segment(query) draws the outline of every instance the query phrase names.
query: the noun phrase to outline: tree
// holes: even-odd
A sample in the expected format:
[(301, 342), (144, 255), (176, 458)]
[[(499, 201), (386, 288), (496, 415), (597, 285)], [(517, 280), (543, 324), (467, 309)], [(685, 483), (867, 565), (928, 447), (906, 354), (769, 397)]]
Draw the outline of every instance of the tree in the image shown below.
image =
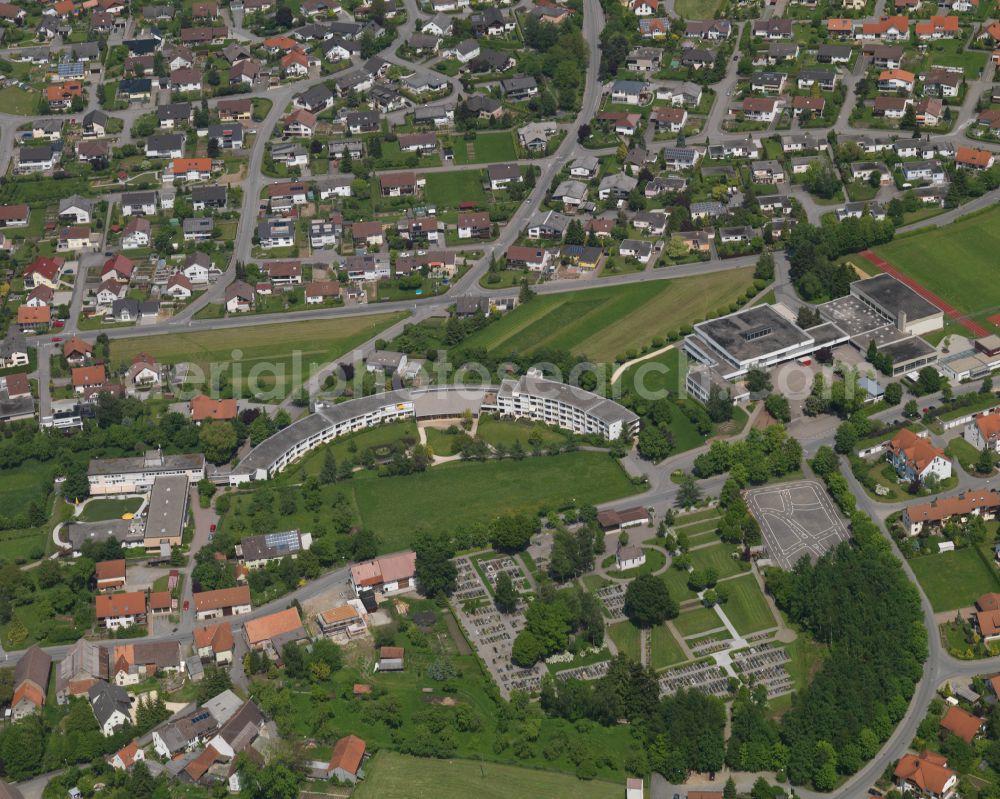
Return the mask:
[(533, 299), (536, 294), (529, 284), (526, 278), (521, 281), (519, 297), (519, 303), (523, 305)]
[(746, 387), (752, 394), (761, 395), (771, 391), (772, 385), (769, 375), (765, 370), (758, 367), (755, 367), (750, 369), (746, 376)]
[(838, 469), (839, 464), (839, 460), (835, 452), (829, 446), (821, 446), (818, 450), (811, 464), (814, 472), (819, 476), (824, 479)]
[(531, 537), (537, 530), (537, 521), (524, 514), (520, 515), (508, 515), (500, 516), (491, 523), (490, 528), (491, 541), (496, 549), (501, 552), (512, 553), (524, 550), (530, 542)]
[(500, 573), (496, 581), (495, 602), (498, 610), (503, 613), (511, 613), (517, 608), (517, 594), (510, 576), (506, 571)]
[(677, 616), (679, 608), (677, 602), (671, 597), (664, 581), (657, 576), (646, 574), (638, 577), (628, 584), (623, 609), (626, 616), (638, 627), (651, 627), (661, 624), (666, 620)]
[(320, 483), (325, 485), (337, 482), (337, 463), (331, 449), (327, 448), (324, 452), (323, 462), (319, 476)]
[(89, 482), (87, 466), (84, 464), (75, 464), (68, 469), (61, 489), (63, 497), (68, 501), (72, 502), (81, 501), (89, 496)]
[(902, 412), (905, 417), (913, 419), (918, 417), (920, 413), (916, 400), (911, 399), (905, 404)]
[(992, 453), (990, 451), (988, 446), (985, 446), (981, 452), (975, 466), (977, 472), (981, 474), (989, 474), (993, 471), (994, 461)]
[(670, 455), (674, 448), (672, 436), (669, 431), (655, 425), (644, 425), (640, 430), (637, 443), (637, 450), (641, 458), (654, 462), (659, 462)]
[(987, 375), (983, 380), (978, 393), (984, 394), (991, 393), (993, 385), (991, 376)]
[(292, 26), (294, 22), (293, 14), (291, 9), (286, 5), (280, 4), (275, 13), (275, 23), (279, 26), (286, 30)]
[(717, 385), (713, 383), (710, 389), (708, 399), (705, 405), (706, 412), (711, 420), (716, 423), (732, 420), (734, 403), (728, 391), (724, 390)]
[(678, 491), (675, 503), (679, 506), (685, 508), (689, 508), (695, 505), (700, 501), (702, 494), (701, 489), (692, 475), (685, 474), (681, 479), (678, 485)]
[(237, 444), (237, 435), (232, 423), (225, 421), (216, 421), (203, 426), (199, 435), (199, 440), (203, 449), (206, 459), (215, 464), (221, 464), (227, 462), (233, 454)]
[(414, 547), (416, 554), (416, 571), (415, 575), (423, 593), (428, 596), (449, 595), (455, 590), (457, 578), (457, 568), (451, 560), (454, 555), (454, 548), (447, 535), (440, 533), (423, 536)]
[(907, 103), (904, 112), (900, 125), (900, 129), (905, 130), (910, 130), (916, 132), (918, 129), (918, 124), (915, 106), (911, 103)]
[(852, 452), (857, 444), (858, 438), (857, 429), (853, 423), (848, 421), (840, 424), (837, 429), (835, 435), (835, 451), (840, 454), (847, 454)]
[(931, 366), (925, 366), (918, 372), (917, 385), (922, 394), (928, 394), (936, 392), (941, 389), (943, 378), (935, 368)]
[(765, 400), (765, 408), (770, 415), (776, 420), (780, 422), (787, 423), (791, 421), (790, 405), (788, 399), (781, 394), (771, 393)]
[(902, 398), (902, 387), (900, 384), (893, 382), (885, 386), (884, 393), (884, 399), (886, 403), (892, 406), (898, 405)]

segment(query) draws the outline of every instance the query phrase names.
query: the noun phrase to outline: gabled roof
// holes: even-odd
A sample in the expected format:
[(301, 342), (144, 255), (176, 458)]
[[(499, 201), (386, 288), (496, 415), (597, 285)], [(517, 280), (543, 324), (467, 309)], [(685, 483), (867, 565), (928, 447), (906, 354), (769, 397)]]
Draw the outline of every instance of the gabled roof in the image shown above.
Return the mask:
[(894, 772), (897, 778), (912, 783), (920, 789), (937, 794), (942, 794), (950, 780), (956, 776), (954, 772), (946, 767), (947, 762), (944, 757), (925, 752), (920, 755), (906, 754), (900, 760)]
[(96, 615), (98, 619), (146, 614), (146, 594), (142, 592), (129, 592), (118, 594), (96, 596)]
[(349, 774), (356, 775), (362, 763), (367, 746), (363, 740), (354, 735), (349, 735), (338, 740), (334, 748), (329, 765), (330, 771), (341, 769)]
[(942, 719), (940, 724), (943, 729), (962, 739), (967, 743), (971, 743), (984, 724), (985, 721), (957, 706), (951, 706)]
[(293, 607), (256, 619), (246, 622), (244, 626), (248, 642), (252, 645), (261, 643), (281, 635), (294, 632), (303, 626), (297, 609)]
[(219, 589), (194, 594), (193, 597), (196, 611), (202, 611), (217, 610), (235, 606), (252, 605), (249, 587), (244, 585), (231, 588)]

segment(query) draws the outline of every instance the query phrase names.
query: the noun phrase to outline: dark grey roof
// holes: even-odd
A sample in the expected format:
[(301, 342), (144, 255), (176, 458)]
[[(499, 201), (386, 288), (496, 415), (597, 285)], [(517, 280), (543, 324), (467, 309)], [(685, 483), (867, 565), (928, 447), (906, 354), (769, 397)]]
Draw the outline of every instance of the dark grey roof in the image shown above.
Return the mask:
[(187, 102), (178, 102), (162, 105), (157, 107), (156, 112), (159, 120), (186, 120), (190, 118), (192, 109), (191, 103)]
[(116, 710), (128, 716), (131, 706), (131, 700), (125, 689), (116, 685), (101, 681), (92, 686), (87, 693), (95, 715), (102, 727), (111, 718)]
[(234, 470), (234, 474), (253, 474), (259, 469), (271, 469), (274, 463), (297, 443), (305, 441), (340, 422), (370, 413), (387, 405), (394, 405), (410, 401), (409, 393), (405, 391), (395, 391), (350, 400), (330, 406), (321, 407), (314, 413), (300, 419), (270, 437), (253, 449)]
[(866, 298), (892, 316), (901, 311), (906, 314), (907, 320), (911, 322), (939, 314), (941, 310), (915, 292), (903, 283), (890, 275), (884, 273), (864, 280), (856, 281), (851, 284), (851, 293)]
[(697, 324), (695, 328), (697, 334), (713, 342), (736, 361), (741, 362), (761, 359), (776, 351), (808, 343), (810, 339), (807, 334), (768, 305), (761, 305)]

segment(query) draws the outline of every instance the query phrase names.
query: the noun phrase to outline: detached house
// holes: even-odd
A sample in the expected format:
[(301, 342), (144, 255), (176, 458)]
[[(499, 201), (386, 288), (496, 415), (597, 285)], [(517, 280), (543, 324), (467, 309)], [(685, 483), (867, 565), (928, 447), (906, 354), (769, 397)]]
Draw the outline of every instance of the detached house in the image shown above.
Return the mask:
[(886, 446), (887, 458), (902, 479), (922, 482), (931, 474), (939, 480), (945, 480), (952, 475), (952, 466), (944, 451), (934, 445), (927, 439), (919, 436), (905, 428), (898, 432)]
[(136, 624), (145, 623), (147, 611), (146, 593), (141, 591), (107, 595), (100, 595), (96, 597), (96, 615), (98, 622), (110, 630), (115, 630), (130, 627)]

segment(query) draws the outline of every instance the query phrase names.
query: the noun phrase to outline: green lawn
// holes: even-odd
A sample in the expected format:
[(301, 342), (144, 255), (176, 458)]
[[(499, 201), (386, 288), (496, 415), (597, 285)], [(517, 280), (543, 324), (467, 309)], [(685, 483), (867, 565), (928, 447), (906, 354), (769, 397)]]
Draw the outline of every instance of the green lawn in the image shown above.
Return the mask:
[(438, 799), (464, 799), (473, 794), (479, 799), (507, 799), (511, 797), (573, 797), (577, 799), (618, 799), (622, 785), (598, 780), (582, 781), (573, 776), (532, 769), (467, 760), (438, 760), (417, 758), (385, 750), (375, 755), (365, 767), (366, 778), (353, 793), (354, 799), (396, 799), (400, 797), (434, 797)]
[(712, 608), (699, 607), (691, 610), (683, 611), (673, 622), (678, 631), (686, 638), (704, 633), (710, 630), (715, 630), (724, 626), (717, 612)]
[(951, 440), (946, 447), (947, 454), (959, 462), (965, 471), (973, 475), (982, 476), (976, 470), (976, 465), (982, 453), (974, 447), (967, 441), (963, 438), (959, 436)]
[[(654, 398), (665, 395), (667, 391), (677, 396), (683, 392), (687, 365), (687, 360), (676, 347), (647, 360), (633, 365), (625, 371), (615, 385), (625, 391), (632, 391), (641, 396)], [(694, 402), (688, 398), (684, 400), (671, 400), (671, 419), (668, 425), (674, 441), (674, 455), (702, 445), (707, 438), (699, 433), (695, 425), (684, 412), (684, 402)]]
[(712, 518), (682, 526), (678, 526), (675, 522), (674, 529), (677, 532), (683, 532), (690, 537), (705, 533), (713, 533), (717, 530), (719, 522), (717, 518)]
[(17, 467), (4, 469), (3, 478), (0, 482), (0, 505), (5, 515), (16, 515), (27, 509), (32, 502), (44, 503), (52, 487), (52, 474), (56, 469), (53, 464), (29, 460)]
[(675, 10), (678, 15), (685, 19), (711, 19), (722, 4), (721, 0), (676, 0)]
[(976, 599), (984, 593), (1000, 591), (1000, 584), (995, 567), (986, 563), (975, 548), (969, 547), (957, 551), (912, 558), (908, 562), (936, 612), (953, 610), (973, 605)]
[(417, 424), (413, 421), (402, 421), (389, 424), (384, 424), (346, 436), (340, 437), (325, 447), (318, 448), (305, 456), (294, 469), (287, 472), (294, 481), (299, 481), (303, 472), (308, 476), (318, 475), (325, 459), (325, 450), (329, 449), (338, 463), (343, 460), (356, 460), (363, 451), (370, 448), (378, 449), (401, 439), (418, 440)]
[(488, 417), (481, 417), (477, 429), (477, 437), (482, 439), (492, 446), (502, 445), (510, 447), (518, 440), (526, 451), (532, 449), (527, 439), (536, 433), (541, 440), (541, 446), (546, 447), (553, 444), (560, 444), (565, 443), (566, 437), (563, 433), (551, 429), (542, 424), (521, 421), (505, 420), (498, 420)]
[[(395, 551), (409, 546), (418, 530), (447, 531), (492, 518), (502, 513), (533, 513), (543, 507), (558, 507), (576, 500), (576, 504), (597, 504), (633, 494), (637, 491), (618, 463), (604, 453), (580, 451), (556, 456), (533, 457), (520, 461), (455, 462), (434, 467), (425, 472), (406, 476), (353, 480), (351, 485), (363, 526), (377, 535), (381, 551)], [(406, 508), (406, 521), (400, 515), (399, 508)]]
[(425, 428), (427, 444), (436, 456), (448, 456), (452, 454), (452, 446), (457, 437), (457, 434), (450, 434), (444, 430), (436, 428)]
[(681, 514), (676, 516), (674, 526), (678, 528), (701, 521), (719, 518), (721, 514), (717, 508), (708, 509)]
[(114, 340), (112, 347), (112, 361), (129, 363), (136, 354), (144, 352), (163, 363), (189, 362), (200, 368), (208, 380), (213, 364), (235, 384), (247, 389), (257, 388), (253, 393), (273, 391), (283, 397), (318, 368), (334, 360), (403, 318), (403, 313), (387, 314), (226, 328), (209, 332), (188, 333), (184, 332)]
[(621, 571), (614, 569), (609, 570), (609, 574), (614, 577), (627, 578), (633, 578), (660, 570), (666, 564), (666, 556), (660, 551), (656, 549), (645, 548), (646, 562), (638, 567)]
[(1000, 281), (996, 280), (996, 254), (1000, 249), (1000, 206), (993, 206), (986, 212), (961, 219), (954, 223), (902, 238), (875, 249), (876, 253), (897, 269), (910, 276), (960, 311), (987, 326), (985, 318), (997, 312), (1000, 301)]
[(726, 581), (722, 584), (729, 593), (729, 598), (723, 607), (723, 611), (741, 636), (774, 627), (776, 622), (763, 594), (753, 574), (741, 577)]
[(134, 497), (122, 500), (110, 499), (92, 499), (87, 503), (77, 520), (83, 522), (94, 522), (121, 518), (124, 513), (134, 513), (141, 506), (142, 498)]
[(678, 569), (672, 567), (660, 576), (664, 583), (666, 584), (671, 597), (679, 602), (696, 598), (696, 593), (689, 588), (687, 584), (689, 575), (687, 571)]
[(722, 544), (694, 550), (690, 553), (694, 570), (703, 569), (710, 566), (716, 568), (720, 578), (738, 574), (742, 571), (739, 561), (729, 556), (736, 550), (734, 546)]
[(516, 153), (512, 131), (497, 131), (478, 134), (476, 139), (471, 144), (471, 159), (469, 153), (469, 142), (458, 136), (452, 138), (455, 165), (463, 165), (473, 163), (492, 163), (516, 160)]
[(443, 207), (457, 208), (460, 203), (468, 201), (481, 202), (486, 200), (486, 196), (483, 186), (483, 180), (479, 169), (441, 172), (430, 172), (425, 174), (426, 184), (424, 191), (424, 196), (435, 203), (439, 209)]
[(607, 627), (607, 631), (619, 652), (631, 658), (637, 662), (640, 660), (640, 630), (629, 621), (623, 621)]
[(617, 287), (602, 287), (566, 293), (539, 296), (464, 340), (460, 349), (482, 347), (490, 352), (511, 353), (529, 353), (542, 348), (562, 349), (587, 356), (597, 362), (609, 362), (631, 349), (641, 347), (654, 338), (676, 330), (684, 324), (699, 320), (732, 303), (749, 288), (752, 268), (673, 280), (649, 282)]
[(0, 105), (6, 113), (18, 115), (34, 115), (38, 109), (38, 93), (28, 92), (16, 87), (0, 88)]
[(650, 664), (653, 669), (659, 669), (679, 663), (686, 660), (682, 647), (666, 625), (660, 625), (651, 629), (651, 643)]

